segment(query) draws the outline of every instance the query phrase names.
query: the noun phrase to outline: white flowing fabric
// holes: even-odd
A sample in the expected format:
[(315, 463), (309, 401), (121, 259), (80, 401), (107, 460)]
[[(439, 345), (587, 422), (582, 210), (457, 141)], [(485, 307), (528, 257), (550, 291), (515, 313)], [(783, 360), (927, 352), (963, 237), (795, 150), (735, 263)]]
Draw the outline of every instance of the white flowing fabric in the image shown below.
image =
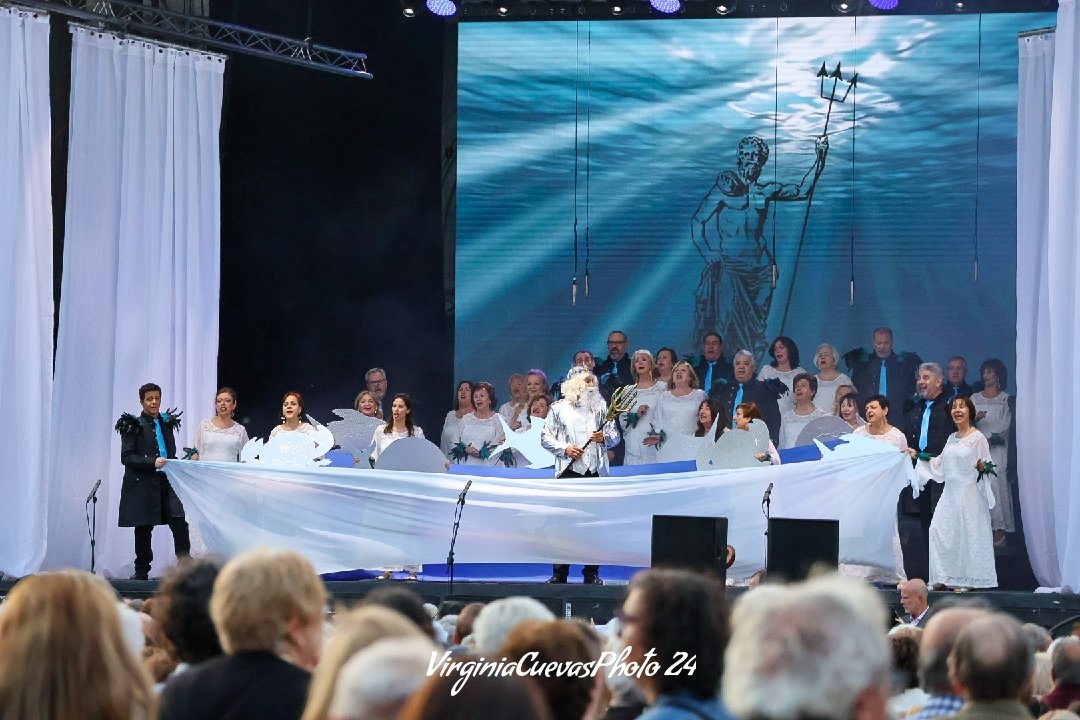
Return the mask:
[(41, 480), (48, 470), (48, 413), (52, 391), (53, 262), (52, 257), (51, 140), (49, 93), (49, 17), (45, 14), (0, 6), (0, 269), (0, 394), (8, 422), (0, 441), (0, 455), (9, 466), (0, 478), (0, 524), (5, 538), (0, 544), (0, 572), (20, 576), (37, 571), (44, 559), (47, 492)]
[[(760, 509), (763, 490), (773, 481), (772, 516), (840, 520), (840, 558), (841, 562), (891, 567), (896, 499), (912, 474), (910, 460), (890, 446), (865, 440), (858, 456), (744, 470), (565, 480), (473, 477), (455, 551), (461, 563), (558, 562), (570, 556), (580, 562), (648, 566), (650, 561), (651, 518), (655, 514), (729, 517), (728, 542), (737, 548), (737, 561), (728, 574), (745, 579), (764, 566), (765, 519)], [(287, 547), (303, 552), (320, 572), (397, 565), (408, 561), (443, 562), (456, 502), (468, 475), (370, 471), (341, 468), (289, 468), (267, 465), (178, 461), (167, 464), (166, 472), (187, 510), (189, 522), (200, 530), (210, 550), (227, 557), (254, 546)]]
[(1070, 592), (1080, 590), (1080, 485), (1075, 470), (1080, 462), (1080, 428), (1072, 402), (1080, 389), (1076, 370), (1080, 356), (1080, 300), (1075, 279), (1080, 271), (1080, 221), (1076, 199), (1080, 194), (1080, 31), (1075, 0), (1059, 0), (1056, 33), (1022, 37), (1019, 41), (1017, 248), (1017, 367), (1016, 376), (1017, 470), (1026, 540), (1032, 567), (1041, 585)]
[[(98, 559), (107, 576), (126, 577), (133, 568), (133, 530), (116, 527), (122, 468), (119, 462), (119, 439), (112, 426), (122, 411), (139, 412), (137, 387), (151, 381), (163, 387), (162, 405), (187, 411), (176, 445), (182, 447), (195, 424), (213, 408), (218, 342), (220, 191), (219, 134), (224, 58), (72, 26), (71, 127), (64, 256), (53, 412), (52, 470), (47, 567), (89, 565), (83, 505), (93, 480), (104, 479), (99, 498)], [(172, 562), (172, 539), (166, 528), (154, 534), (155, 575)]]

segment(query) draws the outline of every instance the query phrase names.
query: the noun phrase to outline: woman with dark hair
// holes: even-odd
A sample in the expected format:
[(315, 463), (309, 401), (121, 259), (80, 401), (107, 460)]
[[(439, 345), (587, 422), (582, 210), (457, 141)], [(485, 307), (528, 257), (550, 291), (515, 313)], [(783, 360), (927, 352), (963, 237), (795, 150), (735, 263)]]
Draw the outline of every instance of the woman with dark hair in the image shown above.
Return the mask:
[(372, 441), (372, 446), (370, 455), (372, 462), (377, 461), (380, 454), (396, 440), (406, 437), (415, 437), (424, 438), (423, 429), (413, 424), (413, 410), (409, 396), (403, 392), (394, 395), (391, 405), (391, 416), (382, 429), (376, 431)]
[(970, 398), (957, 396), (949, 406), (950, 415), (957, 429), (948, 439), (940, 455), (929, 460), (921, 459), (916, 449), (908, 449), (913, 458), (918, 458), (916, 469), (921, 487), (931, 480), (945, 485), (929, 528), (929, 580), (931, 584), (963, 589), (996, 587), (997, 583), (990, 512), (995, 502), (988, 480), (984, 475), (991, 460), (988, 440), (971, 424), (977, 412)]
[(678, 355), (674, 349), (665, 346), (659, 349), (656, 354), (655, 359), (656, 368), (658, 373), (657, 380), (663, 382), (666, 386), (671, 387), (672, 373), (674, 366), (678, 361)]
[(866, 424), (866, 422), (861, 415), (860, 399), (857, 393), (853, 392), (848, 392), (838, 398), (837, 403), (839, 417), (849, 424), (853, 431)]
[(1012, 419), (1012, 397), (1006, 392), (1008, 373), (1003, 363), (996, 357), (984, 361), (980, 367), (982, 390), (970, 396), (976, 410), (975, 421), (979, 430), (987, 439), (990, 449), (991, 458), (996, 467), (997, 475), (989, 478), (997, 504), (990, 510), (995, 545), (1005, 544), (1006, 534), (1016, 531), (1012, 493), (1008, 481), (1009, 437)]
[(197, 427), (191, 446), (196, 451), (191, 459), (225, 462), (238, 462), (241, 448), (248, 442), (248, 435), (244, 426), (233, 420), (238, 398), (233, 388), (223, 387), (218, 390), (215, 399), (215, 416), (202, 421)]
[(211, 559), (188, 559), (168, 570), (156, 593), (152, 613), (172, 648), (174, 654), (181, 663), (172, 674), (178, 674), (193, 666), (222, 654), (222, 648), (210, 615), (209, 606), (214, 583), (221, 569), (221, 562)]
[(695, 437), (704, 437), (716, 423), (716, 430), (713, 439), (715, 443), (726, 430), (731, 428), (732, 422), (723, 403), (718, 400), (705, 399), (701, 402), (698, 409), (697, 429), (694, 433)]
[(778, 336), (769, 347), (769, 355), (773, 358), (771, 362), (763, 366), (758, 373), (758, 379), (763, 381), (775, 378), (781, 380), (787, 387), (789, 392), (777, 399), (778, 406), (781, 413), (790, 408), (794, 405), (793, 387), (795, 375), (807, 372), (799, 366), (800, 358), (797, 346), (791, 338), (786, 336)]
[(453, 408), (447, 413), (440, 439), (440, 448), (448, 458), (454, 445), (461, 436), (461, 424), (465, 416), (473, 411), (472, 395), (474, 388), (474, 383), (469, 380), (460, 380), (454, 395)]
[[(739, 404), (736, 408), (733, 420), (734, 429), (748, 431), (752, 421), (758, 420), (764, 423), (764, 417), (759, 407), (753, 402)], [(781, 465), (781, 460), (773, 443), (770, 438), (767, 451), (758, 453), (755, 458), (760, 462), (768, 462), (774, 465)]]
[(784, 449), (794, 447), (802, 430), (812, 421), (820, 417), (824, 417), (828, 414), (814, 403), (817, 391), (817, 378), (805, 372), (796, 375), (793, 380), (793, 394), (796, 401), (791, 408), (781, 411), (780, 447)]
[[(634, 576), (619, 614), (621, 640), (629, 650), (628, 663), (656, 662), (665, 672), (635, 674), (635, 681), (646, 697), (649, 707), (641, 716), (641, 720), (726, 720), (730, 718), (719, 696), (719, 682), (723, 671), (724, 653), (730, 637), (729, 612), (723, 586), (716, 578), (683, 570), (645, 570)], [(696, 664), (692, 672), (685, 664), (691, 657)]]
[(495, 411), (497, 400), (493, 386), (485, 381), (479, 381), (474, 387), (472, 399), (474, 410), (462, 419), (459, 437), (450, 454), (453, 461), (462, 464), (474, 464), (494, 466), (500, 462), (500, 454), (490, 452), (503, 442), (503, 432), (500, 417)]
[(289, 391), (283, 395), (282, 405), (281, 423), (273, 428), (268, 437), (273, 438), (283, 432), (295, 431), (307, 434), (314, 432), (314, 427), (303, 420), (304, 406), (302, 395), (296, 391)]

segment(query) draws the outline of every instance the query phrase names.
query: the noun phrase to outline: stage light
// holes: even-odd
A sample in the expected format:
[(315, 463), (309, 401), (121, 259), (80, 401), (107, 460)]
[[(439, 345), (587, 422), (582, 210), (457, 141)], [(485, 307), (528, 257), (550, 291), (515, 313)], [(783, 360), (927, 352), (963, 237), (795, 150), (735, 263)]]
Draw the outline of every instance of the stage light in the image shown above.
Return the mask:
[(955, 11), (960, 12), (964, 10), (965, 6), (964, 2), (958, 1), (959, 2), (955, 2), (954, 7)]
[(409, 0), (402, 0), (401, 5), (401, 10), (404, 17), (412, 19), (416, 17), (416, 4)]
[(431, 13), (441, 17), (449, 17), (457, 14), (458, 6), (456, 0), (426, 0), (426, 6)]
[(884, 10), (888, 11), (893, 10), (898, 7), (900, 0), (869, 0), (871, 5), (879, 10)]
[(736, 7), (736, 2), (730, 2), (728, 3), (721, 3), (717, 4), (715, 11), (718, 15), (725, 16), (730, 14), (735, 11)]
[(682, 0), (649, 0), (652, 7), (657, 11), (664, 14), (672, 14), (680, 12), (683, 8)]
[(496, 3), (496, 13), (501, 17), (507, 17), (510, 13), (510, 8), (508, 3)]
[(845, 1), (841, 1), (833, 4), (833, 10), (842, 14), (846, 14), (850, 12), (852, 7), (849, 3)]
[(611, 0), (609, 3), (609, 9), (610, 13), (614, 16), (621, 16), (625, 11), (625, 7), (623, 3), (619, 0)]

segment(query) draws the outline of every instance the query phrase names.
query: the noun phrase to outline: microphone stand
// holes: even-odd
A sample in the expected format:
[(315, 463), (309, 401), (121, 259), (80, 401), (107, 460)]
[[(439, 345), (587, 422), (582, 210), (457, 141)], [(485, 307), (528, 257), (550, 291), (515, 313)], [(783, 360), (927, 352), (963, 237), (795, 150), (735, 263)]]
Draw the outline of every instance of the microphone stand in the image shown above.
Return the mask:
[(762, 499), (762, 511), (766, 519), (766, 528), (764, 534), (765, 539), (764, 542), (765, 545), (764, 552), (766, 571), (768, 566), (768, 544), (769, 528), (771, 505), (771, 493), (773, 485), (771, 482)]
[(90, 566), (90, 570), (91, 574), (96, 574), (96, 508), (98, 500), (97, 495), (101, 482), (99, 479), (91, 492), (86, 504), (88, 506), (92, 504), (92, 521), (91, 518), (91, 511), (87, 510), (87, 519), (91, 553)]
[(459, 496), (455, 507), (451, 541), (447, 559), (447, 573), (449, 576), (449, 595), (453, 594), (454, 573), (455, 551), (455, 547), (460, 525), (461, 518), (463, 511), (467, 494), (474, 480), (469, 479)]

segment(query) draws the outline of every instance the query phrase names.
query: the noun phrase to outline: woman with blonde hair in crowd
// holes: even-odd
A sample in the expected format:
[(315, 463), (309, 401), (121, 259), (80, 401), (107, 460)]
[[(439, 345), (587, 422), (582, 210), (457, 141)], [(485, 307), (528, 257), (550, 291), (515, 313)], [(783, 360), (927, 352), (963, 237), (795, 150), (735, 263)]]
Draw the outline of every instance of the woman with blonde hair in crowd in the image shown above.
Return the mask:
[(656, 448), (643, 444), (651, 422), (656, 423), (656, 409), (661, 396), (667, 388), (667, 384), (659, 380), (659, 371), (650, 352), (644, 349), (639, 349), (631, 356), (631, 373), (635, 380), (636, 393), (634, 407), (619, 418), (625, 446), (624, 465), (638, 465), (656, 462)]
[(389, 638), (428, 638), (415, 624), (398, 612), (385, 607), (367, 606), (337, 614), (334, 632), (313, 675), (307, 703), (301, 720), (326, 720), (341, 669), (349, 659), (357, 653), (378, 641)]
[(156, 702), (150, 679), (122, 635), (117, 596), (103, 580), (85, 572), (70, 570), (27, 577), (19, 581), (8, 595), (0, 613), (0, 717), (4, 720), (147, 720), (156, 716)]

